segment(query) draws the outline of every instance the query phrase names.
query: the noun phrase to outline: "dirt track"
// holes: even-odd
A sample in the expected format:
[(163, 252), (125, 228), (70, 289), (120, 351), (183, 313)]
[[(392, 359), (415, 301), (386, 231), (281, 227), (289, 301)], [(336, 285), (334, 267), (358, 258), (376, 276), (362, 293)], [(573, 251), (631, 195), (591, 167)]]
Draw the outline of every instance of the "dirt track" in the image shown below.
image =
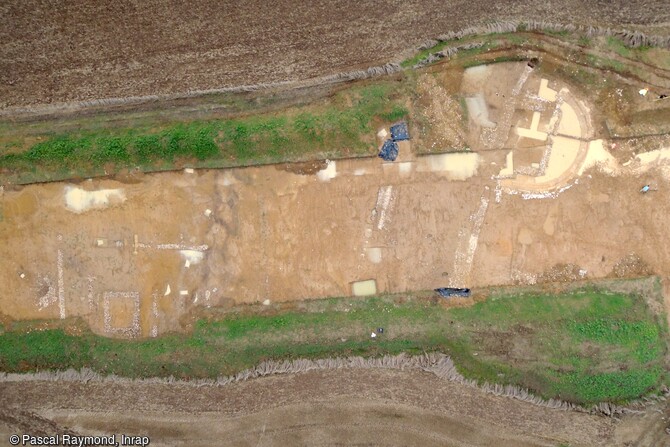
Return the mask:
[(400, 54), (437, 35), (492, 20), (523, 19), (592, 25), (667, 24), (670, 20), (670, 12), (665, 1), (553, 1), (477, 2), (454, 0), (446, 3), (438, 0), (316, 1), (298, 4), (288, 0), (272, 2), (217, 2), (206, 0), (187, 2), (161, 0), (107, 4), (73, 0), (55, 3), (41, 0), (12, 1), (0, 5), (0, 108), (108, 98), (180, 93), (234, 86), (297, 80), (380, 64), (398, 59)]

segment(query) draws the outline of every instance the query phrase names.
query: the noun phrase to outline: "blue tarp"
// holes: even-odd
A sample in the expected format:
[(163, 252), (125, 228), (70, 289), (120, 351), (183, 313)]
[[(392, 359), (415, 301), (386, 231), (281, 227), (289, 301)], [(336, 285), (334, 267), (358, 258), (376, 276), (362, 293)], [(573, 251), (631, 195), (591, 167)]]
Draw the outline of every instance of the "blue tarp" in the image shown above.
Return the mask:
[(469, 297), (471, 292), (469, 288), (439, 288), (434, 290), (443, 297), (447, 298), (450, 297)]
[(390, 127), (391, 137), (393, 141), (409, 140), (409, 135), (408, 128), (406, 122), (401, 122), (397, 124)]
[(390, 140), (386, 140), (383, 145), (378, 155), (381, 158), (386, 161), (393, 161), (397, 158), (399, 150), (397, 145), (394, 141)]

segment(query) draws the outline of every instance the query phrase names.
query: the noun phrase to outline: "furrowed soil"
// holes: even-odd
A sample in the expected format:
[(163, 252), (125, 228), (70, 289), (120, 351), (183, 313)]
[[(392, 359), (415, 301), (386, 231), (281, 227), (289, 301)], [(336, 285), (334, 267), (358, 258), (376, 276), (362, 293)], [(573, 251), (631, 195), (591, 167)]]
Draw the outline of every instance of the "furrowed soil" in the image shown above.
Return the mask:
[(402, 54), (426, 40), (441, 34), (494, 20), (542, 20), (565, 23), (611, 26), (647, 25), (653, 33), (654, 25), (668, 25), (670, 14), (666, 2), (595, 1), (552, 1), (478, 2), (425, 0), (345, 1), (315, 1), (304, 4), (283, 0), (269, 3), (257, 1), (223, 3), (205, 0), (187, 3), (163, 0), (134, 3), (95, 4), (80, 0), (53, 3), (39, 0), (4, 2), (0, 9), (3, 19), (0, 28), (0, 108), (137, 96), (181, 94), (225, 87), (294, 81), (401, 60)]
[[(225, 438), (227, 445), (424, 445), (468, 447), (490, 445), (531, 447), (564, 445), (577, 446), (622, 446), (622, 430), (628, 429), (626, 441), (631, 439), (630, 427), (611, 419), (575, 412), (550, 410), (511, 399), (492, 396), (465, 386), (441, 380), (428, 373), (381, 370), (372, 369), (313, 372), (265, 378), (223, 387), (196, 388), (183, 384), (90, 383), (85, 384), (44, 382), (0, 383), (0, 400), (4, 413), (16, 412), (15, 422), (0, 412), (0, 434), (2, 438), (39, 417), (49, 420), (59, 427), (50, 431), (63, 431), (67, 428), (79, 434), (127, 433), (151, 436), (151, 445), (168, 446), (180, 441), (197, 446), (212, 445)], [(652, 420), (637, 418), (633, 431), (663, 441), (662, 422), (659, 415)]]

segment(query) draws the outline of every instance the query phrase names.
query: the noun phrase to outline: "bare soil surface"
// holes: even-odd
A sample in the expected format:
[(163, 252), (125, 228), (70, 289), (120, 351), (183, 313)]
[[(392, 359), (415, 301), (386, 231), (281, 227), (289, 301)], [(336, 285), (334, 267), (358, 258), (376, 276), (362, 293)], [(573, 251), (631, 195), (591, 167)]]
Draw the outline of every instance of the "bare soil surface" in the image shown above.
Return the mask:
[[(491, 78), (461, 85), (464, 72), (422, 79), (426, 112), (434, 132), (424, 138), (435, 145), (434, 154), (417, 156), (414, 141), (401, 143), (399, 162), (387, 164), (376, 158), (211, 171), (182, 172), (52, 184), (0, 188), (0, 285), (0, 320), (8, 329), (17, 321), (80, 318), (99, 334), (124, 338), (155, 337), (171, 331), (187, 330), (192, 316), (207, 307), (352, 295), (352, 282), (373, 279), (379, 292), (400, 292), (448, 286), (478, 287), (655, 274), (670, 278), (670, 253), (666, 221), (670, 211), (670, 147), (667, 138), (613, 138), (600, 123), (610, 118), (608, 104), (595, 101), (578, 85), (517, 63), (495, 64)], [(219, 388), (130, 383), (0, 383), (0, 440), (17, 431), (150, 434), (154, 445), (208, 445), (228, 438), (233, 445), (348, 444), (502, 446), (645, 446), (668, 445), (666, 428), (667, 408), (660, 405), (641, 415), (617, 421), (585, 414), (550, 410), (441, 381), (429, 375), (397, 371), (333, 371), (267, 378)], [(467, 95), (481, 94), (495, 128), (478, 128), (456, 103), (430, 101), (455, 91)], [(637, 94), (637, 84), (612, 86), (612, 105), (629, 101), (621, 116), (655, 108)], [(475, 152), (443, 154), (454, 143), (466, 142)], [(650, 193), (639, 192), (644, 184), (654, 185)], [(665, 281), (666, 312), (670, 297)]]
[(274, 2), (214, 2), (206, 0), (186, 3), (175, 1), (122, 2), (111, 5), (75, 0), (55, 3), (41, 0), (5, 2), (0, 8), (3, 19), (0, 29), (0, 108), (151, 95), (182, 94), (225, 87), (293, 81), (381, 64), (399, 59), (401, 54), (430, 38), (474, 24), (495, 20), (521, 19), (604, 26), (653, 25), (652, 30), (670, 23), (670, 14), (665, 1), (552, 1), (478, 2), (423, 0), (350, 1), (317, 1), (301, 4), (286, 0)]
[[(177, 442), (206, 446), (225, 438), (227, 445), (425, 445), (483, 446), (494, 444), (504, 446), (554, 446), (564, 442), (574, 446), (617, 446), (617, 425), (615, 420), (587, 414), (546, 409), (511, 399), (484, 394), (478, 390), (443, 381), (427, 373), (380, 370), (337, 370), (265, 378), (223, 387), (194, 388), (176, 383), (168, 385), (128, 383), (102, 384), (91, 382), (87, 384), (43, 382), (29, 383), (0, 383), (0, 402), (6, 410), (19, 407), (82, 434), (120, 433), (149, 435), (153, 445), (173, 445)], [(16, 431), (16, 423), (4, 417), (0, 426), (0, 437)], [(638, 423), (639, 430), (649, 430), (652, 426)]]
[[(0, 258), (0, 279), (12, 293), (0, 293), (1, 311), (7, 321), (82, 318), (96, 333), (124, 338), (153, 337), (172, 331), (187, 330), (192, 315), (202, 308), (265, 302), (285, 302), (332, 296), (352, 296), (354, 282), (374, 279), (377, 292), (403, 292), (441, 287), (479, 287), (656, 274), (667, 278), (670, 266), (665, 217), (669, 214), (670, 148), (663, 139), (628, 150), (612, 146), (593, 123), (601, 109), (570, 84), (520, 62), (479, 68), (473, 82), (471, 70), (451, 76), (428, 76), (422, 82), (433, 91), (446, 88), (446, 83), (462, 83), (463, 95), (480, 95), (496, 128), (483, 128), (429, 102), (424, 113), (438, 137), (400, 143), (400, 158), (393, 164), (370, 158), (218, 170), (186, 171), (139, 176), (131, 175), (73, 183), (39, 184), (1, 190), (0, 242), (7, 256)], [(439, 151), (450, 138), (464, 139), (477, 151), (416, 156), (413, 145), (432, 141)], [(654, 190), (642, 195), (639, 189), (652, 182)], [(440, 127), (455, 128), (440, 140)], [(637, 86), (623, 85), (621, 91), (635, 90)], [(630, 107), (649, 107), (639, 100)], [(526, 150), (537, 148), (537, 159)]]

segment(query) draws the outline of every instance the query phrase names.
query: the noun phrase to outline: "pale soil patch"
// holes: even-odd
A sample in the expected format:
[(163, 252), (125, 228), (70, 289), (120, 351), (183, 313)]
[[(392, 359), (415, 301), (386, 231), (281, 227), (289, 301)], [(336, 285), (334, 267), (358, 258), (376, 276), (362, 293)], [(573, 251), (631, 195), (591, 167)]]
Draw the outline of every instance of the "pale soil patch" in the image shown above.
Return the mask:
[(359, 281), (352, 283), (352, 294), (355, 296), (366, 296), (373, 295), (377, 293), (376, 281), (373, 279), (369, 280)]
[(581, 127), (579, 118), (574, 108), (567, 102), (563, 102), (560, 108), (561, 112), (561, 118), (558, 125), (557, 134), (577, 138), (581, 138), (583, 134)]
[(479, 66), (470, 67), (464, 70), (463, 79), (461, 90), (467, 94), (474, 94), (480, 91), (481, 85), (487, 82), (490, 75), (491, 75), (493, 67), (492, 65), (477, 65)]
[(506, 159), (504, 168), (500, 170), (499, 174), (497, 175), (500, 177), (510, 177), (514, 175), (514, 165), (513, 161), (514, 157), (514, 151), (509, 151), (506, 156)]
[(625, 175), (639, 177), (655, 169), (666, 179), (670, 180), (670, 148), (666, 148), (640, 153), (622, 164), (605, 148), (602, 140), (594, 140), (589, 143), (589, 148), (585, 159), (582, 166), (578, 172), (580, 176), (590, 168), (595, 167), (600, 171), (611, 176)]
[(664, 178), (670, 180), (670, 160), (670, 148), (665, 148), (642, 153), (636, 155), (631, 167), (633, 172), (637, 175), (645, 174), (656, 167)]
[(382, 260), (382, 253), (381, 248), (377, 247), (371, 247), (366, 250), (366, 253), (369, 261), (375, 264), (379, 264)]
[(75, 213), (80, 213), (95, 209), (101, 209), (105, 208), (111, 204), (123, 203), (126, 199), (123, 189), (106, 189), (94, 191), (87, 191), (78, 187), (66, 186), (64, 196), (65, 194), (66, 208)]
[(204, 252), (195, 250), (181, 250), (180, 253), (189, 264), (190, 265), (194, 265), (199, 263), (203, 260), (204, 256)]
[(551, 151), (544, 175), (537, 177), (536, 181), (539, 183), (549, 182), (555, 180), (568, 171), (574, 164), (580, 152), (581, 142), (578, 140), (558, 136), (554, 136)]
[(417, 172), (434, 172), (441, 173), (451, 180), (466, 180), (476, 175), (480, 160), (479, 154), (475, 153), (454, 153), (450, 154), (442, 154), (421, 156), (418, 160), (417, 167)]
[(329, 181), (337, 176), (337, 163), (332, 160), (328, 160), (326, 168), (321, 170), (317, 172), (317, 177), (320, 181), (325, 182)]
[(550, 102), (555, 102), (557, 98), (557, 91), (550, 88), (548, 86), (549, 81), (547, 79), (543, 78), (541, 81), (539, 90), (538, 94), (540, 98), (544, 99)]
[(545, 141), (548, 135), (544, 132), (537, 131), (539, 125), (541, 113), (536, 111), (532, 114), (532, 120), (529, 128), (525, 128), (517, 127), (516, 130), (517, 134), (521, 137), (528, 138), (541, 141)]
[(657, 163), (657, 164), (670, 159), (670, 148), (663, 148), (665, 149), (660, 149), (642, 153), (636, 155), (636, 159), (643, 164), (647, 165)]
[(618, 168), (618, 164), (615, 157), (612, 156), (610, 152), (605, 149), (602, 139), (590, 141), (589, 144), (588, 151), (584, 161), (578, 172), (580, 177), (585, 171), (593, 167), (596, 167), (603, 172), (609, 174), (615, 174)]
[(480, 93), (474, 96), (465, 98), (468, 111), (468, 115), (473, 119), (476, 124), (486, 128), (495, 128), (496, 124), (489, 119), (489, 110), (483, 95)]
[(414, 169), (415, 162), (399, 162), (398, 165), (398, 170), (401, 177), (405, 177), (409, 175), (412, 171), (413, 167)]

